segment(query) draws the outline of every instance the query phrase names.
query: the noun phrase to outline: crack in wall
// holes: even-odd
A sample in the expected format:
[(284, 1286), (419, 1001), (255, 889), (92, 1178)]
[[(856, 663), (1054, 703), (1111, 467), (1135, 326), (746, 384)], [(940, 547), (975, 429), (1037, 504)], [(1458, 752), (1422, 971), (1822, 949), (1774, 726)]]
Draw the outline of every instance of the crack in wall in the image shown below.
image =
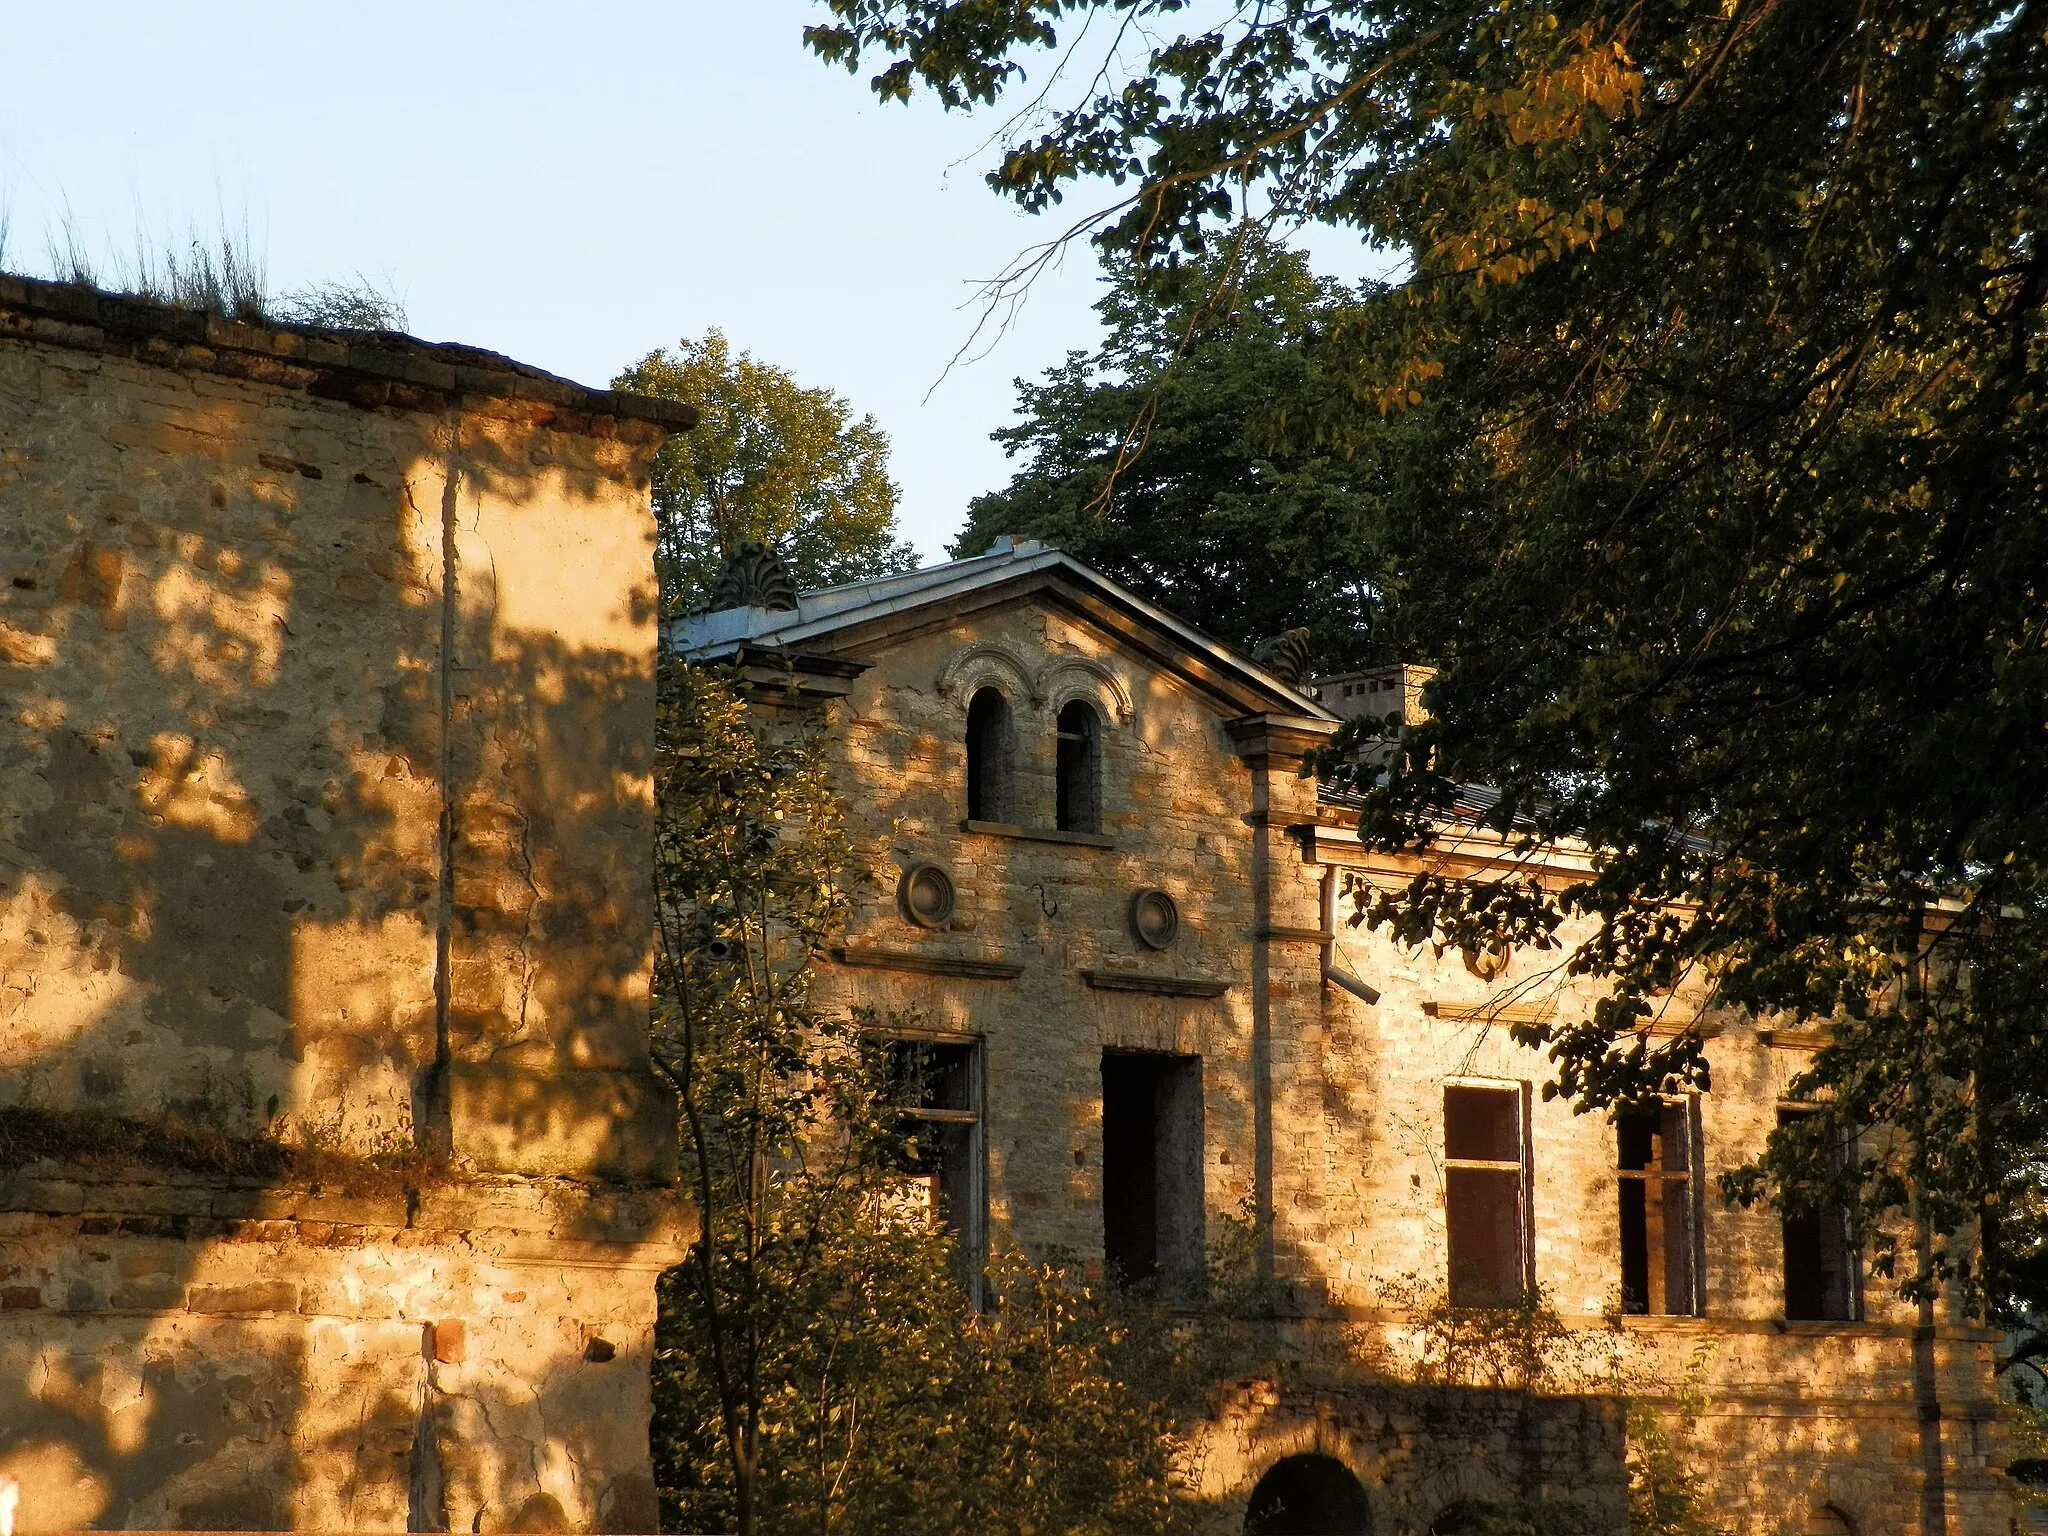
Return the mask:
[(433, 1373), (433, 1324), (422, 1325), (422, 1360), (420, 1400), (409, 1461), (407, 1531), (412, 1532), (440, 1532), (448, 1530), (445, 1477), (441, 1461), (439, 1437), (436, 1428), (438, 1395)]
[(543, 895), (535, 876), (532, 852), (532, 824), (522, 805), (512, 778), (510, 753), (506, 755), (501, 774), (505, 782), (507, 803), (511, 808), (517, 831), (514, 846), (517, 866), (529, 897), (514, 947), (519, 960), (520, 984), (517, 1037), (523, 1041), (526, 1034), (529, 1009), (537, 967), (533, 959), (532, 946), (535, 936), (535, 920)]
[(459, 578), (456, 557), (456, 526), (460, 481), (451, 443), (445, 469), (441, 502), (440, 541), (442, 565), (438, 699), (440, 805), (437, 832), (438, 879), (434, 984), (435, 1012), (435, 1053), (425, 1150), (446, 1154), (451, 1150), (450, 1091), (452, 978), (451, 960), (454, 896), (455, 793), (453, 779), (454, 672)]

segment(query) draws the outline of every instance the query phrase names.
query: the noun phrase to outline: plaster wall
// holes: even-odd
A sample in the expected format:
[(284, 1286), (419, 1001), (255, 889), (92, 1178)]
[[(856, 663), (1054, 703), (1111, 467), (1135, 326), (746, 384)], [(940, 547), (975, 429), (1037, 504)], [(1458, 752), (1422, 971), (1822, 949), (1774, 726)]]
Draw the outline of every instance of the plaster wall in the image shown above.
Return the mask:
[[(647, 1528), (653, 1514), (645, 1430), (653, 1274), (674, 1251), (673, 1138), (646, 1061), (654, 623), (646, 465), (665, 428), (595, 395), (482, 353), (379, 338), (276, 332), (0, 278), (0, 1113), (15, 1132), (0, 1170), (0, 1471), (27, 1487), (23, 1526), (468, 1527)], [(283, 1173), (194, 1172), (134, 1141), (151, 1126), (300, 1151)], [(464, 1359), (435, 1361), (432, 1330), (468, 1334)], [(121, 1154), (93, 1146), (94, 1126), (129, 1129)]]

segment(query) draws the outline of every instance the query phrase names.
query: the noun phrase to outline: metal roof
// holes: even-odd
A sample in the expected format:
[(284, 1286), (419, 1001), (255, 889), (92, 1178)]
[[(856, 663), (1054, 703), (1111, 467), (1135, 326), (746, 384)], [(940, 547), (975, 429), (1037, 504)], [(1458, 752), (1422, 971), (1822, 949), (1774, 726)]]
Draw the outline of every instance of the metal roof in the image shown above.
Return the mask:
[(1043, 576), (1063, 578), (1095, 593), (1176, 642), (1199, 660), (1279, 697), (1288, 712), (1313, 720), (1334, 722), (1338, 717), (1296, 685), (1065, 553), (1037, 541), (1002, 538), (984, 554), (918, 570), (799, 593), (796, 608), (738, 607), (701, 612), (665, 622), (664, 647), (695, 661), (729, 660), (743, 649), (830, 650), (833, 638), (855, 626), (922, 609), (952, 605), (1005, 584)]

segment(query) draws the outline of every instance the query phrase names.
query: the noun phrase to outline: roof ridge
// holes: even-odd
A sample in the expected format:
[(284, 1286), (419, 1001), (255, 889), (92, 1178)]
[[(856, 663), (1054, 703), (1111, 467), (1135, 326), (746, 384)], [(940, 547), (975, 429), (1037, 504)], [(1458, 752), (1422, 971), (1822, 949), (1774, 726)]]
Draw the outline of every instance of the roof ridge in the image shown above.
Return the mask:
[(1153, 625), (1176, 633), (1193, 653), (1207, 653), (1267, 693), (1288, 701), (1299, 718), (1337, 720), (1324, 704), (1239, 649), (1211, 635), (1057, 547), (1031, 540), (925, 568), (800, 592), (796, 612), (734, 607), (678, 617), (664, 625), (664, 643), (685, 656), (720, 660), (750, 646), (779, 649), (819, 640), (835, 629), (961, 591), (1017, 573), (1062, 567), (1104, 590), (1119, 603)]

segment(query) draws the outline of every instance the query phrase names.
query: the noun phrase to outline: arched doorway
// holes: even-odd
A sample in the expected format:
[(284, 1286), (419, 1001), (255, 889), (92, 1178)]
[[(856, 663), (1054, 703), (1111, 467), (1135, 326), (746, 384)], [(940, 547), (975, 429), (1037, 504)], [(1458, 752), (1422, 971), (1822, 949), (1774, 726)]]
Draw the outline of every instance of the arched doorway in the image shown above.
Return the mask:
[(1369, 1499), (1359, 1481), (1342, 1463), (1326, 1455), (1304, 1454), (1286, 1457), (1274, 1465), (1254, 1488), (1248, 1506), (1245, 1525), (1246, 1536), (1371, 1536)]

